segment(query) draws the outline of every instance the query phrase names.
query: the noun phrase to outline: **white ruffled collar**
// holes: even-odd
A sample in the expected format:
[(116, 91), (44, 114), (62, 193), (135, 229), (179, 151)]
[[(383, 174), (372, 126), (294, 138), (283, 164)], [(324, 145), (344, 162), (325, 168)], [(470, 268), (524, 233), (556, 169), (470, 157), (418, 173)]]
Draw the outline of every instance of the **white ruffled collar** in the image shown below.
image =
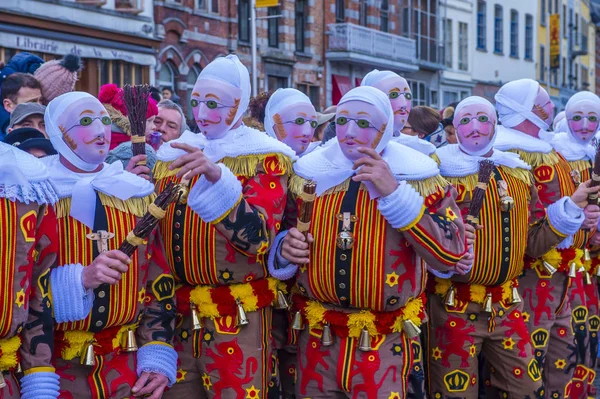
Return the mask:
[[(339, 184), (354, 175), (356, 171), (352, 170), (353, 162), (343, 156), (336, 137), (331, 142), (304, 156), (294, 164), (294, 170), (296, 174), (305, 179), (315, 181), (318, 195)], [(418, 151), (404, 145), (393, 142), (389, 142), (381, 155), (388, 164), (392, 172), (398, 181), (409, 180), (422, 180), (439, 175), (439, 170), (435, 161)], [(367, 183), (372, 199), (377, 197)]]
[(255, 129), (243, 125), (238, 128), (233, 129), (226, 133), (224, 137), (217, 139), (208, 139), (202, 134), (197, 134), (190, 131), (185, 131), (180, 138), (164, 144), (160, 147), (157, 153), (157, 159), (164, 162), (168, 162), (173, 161), (186, 153), (185, 151), (171, 147), (169, 144), (174, 142), (179, 143), (183, 143), (203, 149), (204, 153), (211, 161), (216, 162), (226, 157), (235, 157), (247, 155), (258, 155), (274, 153), (282, 154), (294, 161), (298, 158), (291, 148), (266, 134)]
[(400, 133), (400, 135), (392, 138), (391, 141), (398, 143), (411, 148), (420, 152), (426, 155), (431, 156), (436, 150), (436, 146), (428, 141), (421, 139), (417, 136), (411, 136), (406, 134)]
[(547, 154), (553, 151), (552, 146), (547, 142), (541, 139), (533, 137), (522, 132), (500, 125), (501, 126), (497, 126), (496, 140), (494, 146), (494, 148), (504, 151), (515, 150), (521, 150), (526, 152), (543, 153)]
[(590, 144), (583, 144), (573, 138), (571, 134), (567, 132), (557, 133), (553, 138), (551, 144), (557, 152), (563, 156), (568, 161), (588, 160), (593, 161), (595, 157), (596, 149)]
[(511, 168), (518, 168), (528, 170), (532, 167), (522, 160), (518, 154), (502, 151), (495, 149), (490, 157), (482, 157), (469, 155), (460, 150), (458, 144), (451, 144), (437, 150), (436, 154), (440, 160), (440, 172), (443, 177), (462, 177), (478, 173), (479, 169), (479, 162), (483, 160), (490, 160), (497, 166), (505, 166)]

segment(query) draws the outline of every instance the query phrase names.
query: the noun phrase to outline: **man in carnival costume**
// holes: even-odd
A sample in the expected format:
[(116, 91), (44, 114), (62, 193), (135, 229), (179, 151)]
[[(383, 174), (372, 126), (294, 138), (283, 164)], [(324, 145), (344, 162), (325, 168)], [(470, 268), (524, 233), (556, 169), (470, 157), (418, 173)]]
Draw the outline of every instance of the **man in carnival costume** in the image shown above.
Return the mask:
[[(595, 364), (598, 351), (598, 332), (600, 325), (600, 318), (598, 312), (598, 287), (596, 279), (600, 262), (597, 251), (591, 258), (588, 249), (584, 249), (583, 268), (579, 267), (570, 279), (569, 298), (571, 309), (571, 322), (572, 330), (575, 334), (575, 342), (571, 349), (570, 354), (575, 349), (576, 356), (570, 358), (568, 365), (574, 374), (570, 389), (570, 397), (574, 399), (595, 397), (596, 393), (593, 382), (596, 374)], [(565, 110), (564, 129), (556, 134), (551, 142), (552, 146), (571, 165), (571, 172), (576, 185), (591, 178), (596, 148), (590, 143), (600, 128), (600, 99), (593, 93), (585, 91), (576, 94), (569, 99)], [(550, 365), (564, 358), (564, 353), (551, 352), (548, 356), (548, 361)], [(590, 240), (590, 244), (594, 245), (600, 244), (600, 234), (592, 230), (593, 235)], [(571, 369), (574, 361), (576, 365), (574, 371)], [(567, 336), (572, 337), (570, 329)]]
[[(291, 189), (303, 201), (308, 199), (302, 189), (308, 180), (316, 183), (316, 195), (309, 232), (306, 237), (295, 228), (280, 234), (270, 257), (269, 266), (272, 274), (284, 280), (297, 276), (297, 294), (293, 296), (294, 328), (299, 330), (297, 397), (326, 398), (337, 397), (402, 398), (406, 396), (408, 374), (414, 357), (409, 341), (419, 334), (419, 327), (425, 317), (424, 300), (425, 270), (417, 255), (433, 267), (444, 271), (454, 269), (459, 262), (469, 266), (464, 230), (455, 201), (456, 192), (440, 176), (436, 163), (428, 157), (408, 147), (392, 142), (394, 114), (387, 96), (373, 87), (359, 87), (348, 92), (338, 104), (336, 113), (337, 137), (334, 142), (305, 156), (295, 163)], [(290, 224), (294, 226), (295, 214), (289, 214)]]
[(190, 100), (195, 120), (200, 130), (199, 134), (187, 131), (178, 139), (159, 148), (154, 174), (159, 188), (172, 181), (190, 184), (189, 198), (167, 209), (167, 215), (160, 225), (160, 230), (167, 239), (167, 260), (180, 286), (177, 291), (179, 320), (175, 341), (180, 360), (179, 381), (164, 397), (181, 398), (196, 395), (225, 398), (240, 397), (265, 398), (269, 394), (278, 395), (277, 367), (271, 336), (272, 315), (271, 306), (283, 284), (268, 276), (265, 258), (282, 220), (287, 192), (288, 177), (295, 154), (290, 148), (261, 132), (243, 125), (241, 119), (248, 106), (250, 94), (250, 81), (248, 71), (234, 55), (213, 60), (199, 75)]
[[(87, 93), (71, 92), (51, 100), (46, 110), (45, 119), (48, 135), (59, 155), (43, 158), (59, 198), (55, 206), (58, 229), (57, 249), (59, 266), (51, 271), (50, 284), (56, 326), (54, 361), (59, 376), (62, 397), (92, 398), (111, 397), (121, 398), (139, 394), (159, 399), (164, 389), (175, 382), (177, 354), (170, 345), (174, 327), (174, 281), (165, 262), (160, 239), (151, 237), (147, 242), (135, 242), (135, 236), (129, 236), (139, 218), (145, 214), (154, 197), (154, 186), (146, 180), (123, 170), (122, 163), (104, 164), (111, 140), (111, 119), (99, 100)], [(138, 247), (131, 258), (116, 249), (126, 240)]]
[[(428, 312), (430, 319), (428, 326), (429, 392), (430, 397), (449, 398), (461, 391), (461, 397), (478, 398), (478, 385), (484, 382), (479, 376), (479, 353), (483, 354), (496, 371), (491, 375), (490, 385), (504, 392), (507, 398), (543, 397), (540, 369), (534, 357), (527, 326), (522, 316), (523, 306), (519, 292), (517, 278), (522, 272), (524, 254), (537, 259), (566, 237), (579, 229), (583, 216), (581, 210), (569, 216), (566, 197), (548, 207), (547, 214), (540, 204), (529, 166), (516, 154), (493, 149), (496, 133), (496, 111), (490, 102), (480, 97), (468, 97), (456, 107), (453, 123), (457, 133), (458, 144), (450, 145), (438, 150), (441, 174), (453, 184), (459, 194), (457, 199), (463, 218), (481, 226), (475, 235), (473, 268), (465, 275), (430, 271), (435, 275), (429, 284)], [(467, 216), (473, 200), (473, 192), (478, 186), (478, 173), (482, 159), (493, 162), (493, 167), (479, 215)], [(588, 191), (583, 186), (571, 197), (575, 203), (586, 199)]]
[(437, 150), (435, 145), (416, 136), (411, 136), (401, 133), (402, 130), (407, 122), (412, 106), (412, 92), (406, 79), (391, 71), (382, 71), (375, 69), (367, 74), (361, 82), (361, 86), (369, 86), (374, 87), (384, 92), (388, 98), (393, 110), (393, 140), (399, 143), (412, 148), (426, 155), (431, 156)]
[[(49, 272), (56, 259), (56, 221), (50, 207), (57, 199), (46, 169), (38, 159), (12, 146), (0, 142), (0, 217), (3, 234), (0, 246), (2, 276), (0, 280), (2, 296), (0, 326), (0, 394), (2, 398), (49, 399), (57, 398), (59, 393), (59, 378), (51, 364), (53, 345), (53, 329), (54, 325), (48, 291)], [(21, 368), (24, 374), (20, 381), (20, 393), (18, 379), (15, 374), (21, 375)]]
[[(577, 203), (569, 199), (564, 203), (570, 215), (583, 212), (580, 217), (582, 229), (570, 235), (552, 250), (539, 258), (526, 257), (523, 274), (519, 281), (523, 294), (523, 316), (528, 325), (535, 356), (541, 369), (544, 390), (547, 396), (554, 395), (559, 398), (567, 396), (566, 388), (572, 377), (576, 362), (571, 329), (571, 309), (568, 299), (570, 276), (576, 276), (577, 270), (583, 266), (585, 246), (589, 237), (588, 229), (595, 228), (599, 217), (598, 207), (579, 199)], [(546, 91), (534, 80), (522, 79), (505, 84), (495, 96), (501, 126), (497, 130), (496, 149), (515, 152), (531, 166), (542, 205), (547, 208), (552, 204), (567, 196), (572, 196), (575, 191), (575, 183), (568, 162), (554, 150), (550, 144), (540, 139), (540, 133), (548, 129), (553, 109), (553, 105)], [(582, 189), (597, 192), (585, 182)], [(559, 359), (551, 364), (550, 358)]]

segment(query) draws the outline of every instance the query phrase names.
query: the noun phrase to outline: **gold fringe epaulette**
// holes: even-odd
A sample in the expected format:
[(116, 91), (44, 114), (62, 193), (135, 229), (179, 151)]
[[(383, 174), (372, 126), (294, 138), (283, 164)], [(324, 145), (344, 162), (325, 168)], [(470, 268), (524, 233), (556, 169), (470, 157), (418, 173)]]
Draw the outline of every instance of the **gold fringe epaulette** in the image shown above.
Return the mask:
[[(450, 183), (444, 178), (439, 175), (433, 177), (421, 180), (407, 180), (407, 183), (414, 187), (423, 197), (426, 197), (440, 191), (440, 188), (443, 192)], [(294, 194), (299, 195), (303, 192), (303, 188), (306, 181), (307, 180), (297, 175), (293, 174), (290, 179), (288, 185), (289, 190)], [(324, 195), (347, 191), (350, 184), (350, 179), (347, 179), (336, 186), (330, 188), (321, 195)], [(366, 189), (364, 185), (361, 185), (360, 189)]]
[[(226, 166), (237, 176), (242, 176), (251, 177), (257, 175), (258, 166), (262, 165), (265, 170), (289, 175), (292, 171), (292, 162), (290, 158), (282, 154), (276, 153), (270, 153), (268, 154), (247, 155), (235, 157), (226, 157), (219, 161)], [(175, 175), (179, 169), (169, 170), (170, 162), (157, 161), (153, 170), (153, 177), (158, 180)], [(264, 162), (268, 157), (276, 157), (277, 162), (272, 165), (265, 165)]]
[(552, 166), (557, 164), (561, 161), (561, 157), (554, 151), (549, 153), (527, 152), (522, 150), (514, 149), (509, 151), (515, 153), (516, 153), (520, 156), (522, 160), (529, 164), (534, 169), (541, 165), (547, 165)]
[(592, 165), (591, 161), (585, 160), (579, 160), (575, 161), (568, 161), (569, 164), (572, 170), (578, 171), (581, 172), (585, 171), (591, 168), (593, 166)]
[[(135, 198), (131, 198), (127, 200), (121, 200), (117, 198), (106, 195), (102, 193), (98, 193), (102, 205), (114, 208), (120, 211), (132, 214), (138, 217), (142, 217), (146, 212), (149, 205), (153, 202), (157, 195), (153, 193), (145, 197)], [(55, 205), (55, 210), (57, 218), (67, 217), (70, 213), (71, 203), (71, 198), (67, 197), (59, 200)]]
[[(472, 192), (474, 189), (478, 181), (478, 174), (476, 173), (465, 176), (457, 177), (445, 177), (454, 187), (458, 187), (459, 185), (463, 185), (466, 192)], [(522, 169), (518, 168), (511, 168), (503, 166), (499, 166), (502, 172), (524, 182), (527, 186), (531, 186), (533, 183), (533, 176), (529, 170)]]
[(436, 162), (438, 166), (441, 164), (441, 161), (436, 153), (435, 152), (430, 155), (430, 158)]

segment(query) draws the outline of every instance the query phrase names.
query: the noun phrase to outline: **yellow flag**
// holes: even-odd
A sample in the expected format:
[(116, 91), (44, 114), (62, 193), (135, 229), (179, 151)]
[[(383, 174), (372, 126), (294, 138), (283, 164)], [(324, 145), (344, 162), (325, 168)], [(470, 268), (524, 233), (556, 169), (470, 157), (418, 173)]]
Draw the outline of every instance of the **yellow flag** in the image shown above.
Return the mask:
[(277, 0), (256, 0), (256, 8), (275, 7), (279, 5), (279, 1)]

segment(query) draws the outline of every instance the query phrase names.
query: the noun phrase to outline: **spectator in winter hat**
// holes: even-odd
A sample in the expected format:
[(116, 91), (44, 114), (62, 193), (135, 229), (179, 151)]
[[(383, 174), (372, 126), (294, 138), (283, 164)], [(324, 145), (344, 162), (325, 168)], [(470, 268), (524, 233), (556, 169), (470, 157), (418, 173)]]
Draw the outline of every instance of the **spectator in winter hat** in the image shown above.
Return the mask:
[(57, 153), (49, 139), (46, 136), (36, 129), (28, 127), (14, 129), (4, 140), (5, 143), (12, 145), (23, 151), (27, 152), (32, 155), (38, 158), (42, 158), (49, 155), (56, 155)]
[(41, 85), (43, 98), (45, 105), (57, 97), (68, 92), (74, 91), (78, 75), (82, 68), (80, 57), (73, 54), (67, 54), (62, 59), (49, 61), (40, 66), (35, 72), (34, 75)]
[(37, 103), (24, 103), (18, 105), (10, 116), (10, 123), (8, 129), (8, 134), (17, 129), (26, 127), (29, 128), (33, 128), (39, 131), (45, 135), (46, 133), (44, 118), (45, 106)]

